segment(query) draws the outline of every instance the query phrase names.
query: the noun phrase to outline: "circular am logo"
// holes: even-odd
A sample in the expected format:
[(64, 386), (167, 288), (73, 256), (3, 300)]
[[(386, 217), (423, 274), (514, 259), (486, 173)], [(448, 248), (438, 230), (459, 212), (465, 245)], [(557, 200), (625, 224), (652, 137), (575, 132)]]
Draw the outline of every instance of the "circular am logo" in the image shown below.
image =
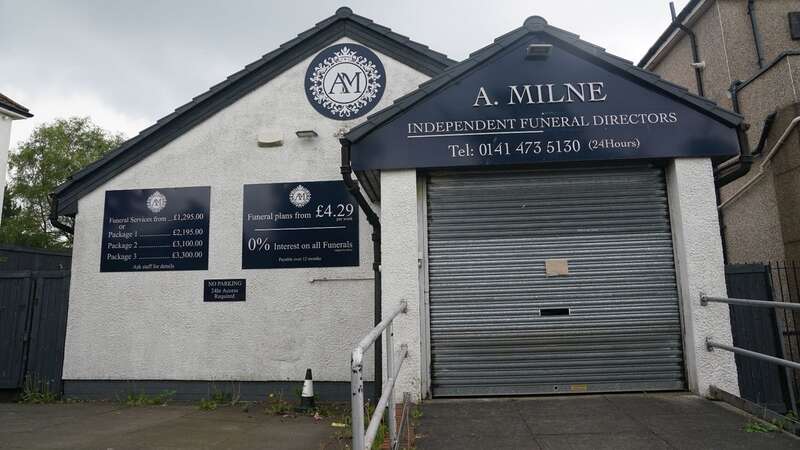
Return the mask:
[(302, 185), (298, 185), (298, 186), (292, 189), (289, 194), (289, 200), (295, 207), (300, 208), (308, 204), (311, 198), (311, 193), (307, 188)]
[(369, 49), (361, 45), (348, 43), (331, 46), (319, 53), (312, 61), (306, 73), (305, 88), (308, 100), (317, 111), (327, 117), (337, 120), (348, 120), (360, 117), (372, 110), (382, 97), (386, 82), (385, 70), (379, 58)]
[(159, 192), (160, 191), (156, 191), (150, 195), (146, 201), (146, 205), (149, 210), (154, 213), (158, 213), (166, 207), (167, 203), (166, 196)]

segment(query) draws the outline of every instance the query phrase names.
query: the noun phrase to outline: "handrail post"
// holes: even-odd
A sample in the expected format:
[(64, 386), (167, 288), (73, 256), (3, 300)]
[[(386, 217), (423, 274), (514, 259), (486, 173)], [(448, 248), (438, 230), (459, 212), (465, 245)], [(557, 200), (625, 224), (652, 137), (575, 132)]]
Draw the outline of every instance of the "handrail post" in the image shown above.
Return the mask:
[[(393, 345), (393, 329), (392, 322), (399, 314), (406, 313), (408, 308), (406, 300), (401, 300), (400, 305), (371, 330), (355, 347), (351, 356), (351, 421), (353, 450), (365, 450), (366, 445), (371, 445), (376, 436), (384, 414), (389, 413), (387, 420), (391, 448), (396, 448), (398, 443), (394, 399), (394, 388), (401, 368), (408, 355), (408, 349), (406, 344), (401, 345), (400, 360), (396, 363)], [(387, 378), (384, 386), (383, 380), (375, 380), (376, 386), (386, 387), (378, 401), (375, 409), (365, 430), (363, 363), (364, 352), (375, 343), (386, 332), (386, 341)]]
[(351, 361), (351, 407), (352, 421), (351, 425), (353, 444), (353, 449), (364, 449), (365, 430), (364, 419), (364, 404), (363, 381), (363, 364), (361, 361), (361, 350), (357, 348), (353, 353)]
[[(386, 329), (386, 336), (385, 340), (386, 344), (386, 369), (387, 376), (394, 376), (394, 350), (393, 343), (394, 339), (393, 332), (393, 326), (391, 322)], [(392, 388), (392, 393), (390, 394), (387, 409), (388, 420), (387, 422), (389, 430), (389, 441), (390, 449), (394, 448), (394, 444), (396, 439), (396, 422), (394, 402), (394, 394)]]

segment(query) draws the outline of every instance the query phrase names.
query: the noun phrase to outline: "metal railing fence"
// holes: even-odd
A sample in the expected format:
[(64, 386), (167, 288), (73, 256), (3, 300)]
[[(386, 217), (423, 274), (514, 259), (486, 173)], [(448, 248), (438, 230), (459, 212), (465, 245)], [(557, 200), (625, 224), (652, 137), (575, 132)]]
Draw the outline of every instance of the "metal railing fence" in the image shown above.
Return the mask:
[[(777, 302), (784, 304), (800, 304), (800, 264), (796, 261), (773, 261), (766, 264), (769, 274), (772, 298)], [(782, 308), (777, 315), (781, 335), (786, 358), (795, 361), (800, 361), (800, 312), (787, 308)], [(795, 392), (800, 392), (800, 372), (792, 371), (790, 382)]]
[[(383, 416), (388, 406), (387, 423), (389, 431), (390, 449), (396, 449), (399, 444), (398, 435), (406, 424), (406, 420), (401, 421), (401, 430), (397, 429), (394, 399), (394, 387), (402, 365), (408, 355), (408, 348), (406, 344), (402, 344), (396, 357), (395, 353), (392, 325), (393, 321), (398, 315), (407, 311), (407, 301), (401, 301), (399, 306), (392, 311), (362, 339), (352, 352), (351, 361), (351, 422), (353, 439), (352, 446), (353, 450), (363, 450), (371, 448), (378, 433)], [(385, 331), (386, 349), (386, 372), (389, 377), (385, 382), (382, 395), (378, 402), (365, 430), (363, 363), (363, 355)], [(377, 384), (383, 380), (374, 380)]]
[[(706, 337), (706, 346), (708, 351), (712, 351), (718, 349), (753, 358), (785, 367), (787, 380), (791, 378), (791, 369), (800, 370), (800, 363), (793, 361), (721, 343), (715, 342), (712, 337)], [(702, 306), (706, 306), (710, 303), (717, 303), (741, 305), (757, 307), (791, 310), (800, 310), (800, 304), (757, 300), (707, 296), (701, 295), (700, 302)], [(791, 408), (797, 415), (797, 407), (794, 387), (792, 383), (788, 383)]]

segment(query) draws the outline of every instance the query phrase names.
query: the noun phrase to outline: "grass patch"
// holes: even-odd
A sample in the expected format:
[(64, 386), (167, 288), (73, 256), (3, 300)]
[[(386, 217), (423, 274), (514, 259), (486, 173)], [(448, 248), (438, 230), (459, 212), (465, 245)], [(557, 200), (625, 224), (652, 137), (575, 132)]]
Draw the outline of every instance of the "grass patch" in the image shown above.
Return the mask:
[(751, 433), (769, 433), (787, 430), (787, 427), (791, 431), (800, 424), (798, 417), (794, 412), (790, 412), (785, 415), (767, 422), (763, 420), (752, 420), (744, 426), (744, 431)]
[(793, 412), (789, 412), (780, 418), (771, 421), (771, 424), (781, 430), (785, 430), (787, 427), (787, 425), (792, 425), (796, 426), (800, 423), (798, 420), (798, 416)]
[(209, 399), (202, 398), (198, 405), (198, 409), (205, 411), (211, 411), (215, 410), (220, 406), (237, 406), (240, 402), (240, 385), (233, 383), (232, 382), (230, 391), (221, 390), (217, 388), (216, 384), (212, 383), (211, 389), (209, 393)]
[(201, 399), (198, 405), (198, 409), (202, 411), (212, 411), (217, 409), (218, 404), (212, 399), (208, 400), (204, 398), (202, 399)]
[(20, 403), (35, 404), (47, 404), (59, 401), (59, 394), (50, 390), (50, 381), (33, 374), (27, 374), (24, 379), (23, 389), (20, 398)]
[[(240, 402), (240, 384), (236, 383), (231, 383), (231, 389), (228, 391), (218, 389), (215, 383), (212, 383), (208, 399), (202, 398), (198, 406), (199, 409), (205, 411), (210, 411), (215, 410), (220, 406), (237, 406)], [(243, 410), (247, 411), (247, 404)]]
[(778, 427), (772, 424), (756, 420), (754, 420), (747, 423), (744, 428), (744, 431), (750, 433), (770, 433), (778, 431)]
[(278, 394), (272, 393), (269, 394), (267, 400), (267, 404), (265, 412), (269, 414), (276, 415), (286, 415), (290, 413), (292, 409), (290, 403), (283, 398), (283, 393), (279, 392)]
[(416, 424), (423, 416), (423, 413), (419, 404), (415, 405), (411, 411), (411, 417)]
[(171, 390), (165, 390), (155, 395), (149, 395), (141, 392), (137, 393), (130, 393), (123, 399), (120, 402), (129, 407), (144, 406), (165, 406), (174, 396), (177, 391)]

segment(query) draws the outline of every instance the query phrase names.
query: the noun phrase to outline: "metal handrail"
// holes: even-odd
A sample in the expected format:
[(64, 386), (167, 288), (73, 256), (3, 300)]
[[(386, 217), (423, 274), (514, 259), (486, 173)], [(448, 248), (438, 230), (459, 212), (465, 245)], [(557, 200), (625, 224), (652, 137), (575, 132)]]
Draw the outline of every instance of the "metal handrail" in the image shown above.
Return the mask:
[[(710, 337), (706, 337), (706, 350), (710, 352), (716, 348), (782, 366), (788, 381), (792, 375), (790, 369), (800, 370), (800, 363), (742, 348), (715, 342)], [(800, 311), (800, 304), (748, 299), (706, 296), (701, 294), (700, 301), (701, 305), (705, 307), (711, 302), (755, 307), (795, 310)], [(798, 411), (796, 403), (794, 390), (790, 382), (788, 388), (791, 406), (792, 409), (796, 414)], [(778, 332), (781, 333), (781, 327), (778, 323)], [(783, 343), (781, 339), (781, 348), (783, 348)]]
[(717, 303), (721, 303), (760, 307), (786, 309), (791, 310), (800, 311), (800, 303), (789, 303), (758, 300), (720, 297), (707, 296), (703, 295), (700, 300), (702, 306), (707, 306), (707, 304), (712, 302)]
[[(388, 405), (392, 405), (388, 414), (388, 423), (390, 443), (390, 448), (395, 449), (399, 443), (397, 436), (396, 420), (393, 400), (395, 384), (403, 363), (408, 355), (408, 349), (405, 344), (401, 345), (398, 356), (399, 360), (396, 368), (393, 341), (392, 322), (398, 315), (407, 311), (407, 302), (403, 301), (366, 335), (352, 351), (351, 360), (351, 421), (353, 440), (353, 450), (364, 450), (371, 447), (379, 428), (382, 417)], [(363, 358), (365, 351), (373, 345), (375, 341), (386, 330), (386, 365), (387, 373), (392, 375), (387, 379), (380, 399), (365, 432), (364, 415)], [(383, 380), (374, 380), (377, 384)]]
[[(404, 430), (407, 425), (409, 418), (410, 393), (404, 391), (403, 396), (403, 405), (400, 417), (401, 417), (400, 422), (397, 429), (398, 431), (398, 435)], [(400, 441), (399, 438), (395, 444), (395, 448), (399, 448)]]
[(715, 348), (726, 350), (738, 354), (769, 362), (786, 367), (800, 370), (800, 363), (768, 355), (738, 347), (730, 346), (712, 341), (711, 338), (707, 338), (706, 343), (707, 348), (710, 352)]
[[(372, 415), (364, 437), (364, 448), (371, 448), (380, 426), (383, 414), (389, 404), (394, 404), (392, 400), (394, 387), (402, 365), (408, 354), (407, 345), (403, 344), (399, 353), (399, 361), (392, 377), (388, 378), (381, 397)], [(388, 415), (389, 419), (390, 439), (390, 448), (394, 449), (397, 441), (396, 436), (397, 432), (395, 422), (396, 420), (394, 408), (389, 408)]]

